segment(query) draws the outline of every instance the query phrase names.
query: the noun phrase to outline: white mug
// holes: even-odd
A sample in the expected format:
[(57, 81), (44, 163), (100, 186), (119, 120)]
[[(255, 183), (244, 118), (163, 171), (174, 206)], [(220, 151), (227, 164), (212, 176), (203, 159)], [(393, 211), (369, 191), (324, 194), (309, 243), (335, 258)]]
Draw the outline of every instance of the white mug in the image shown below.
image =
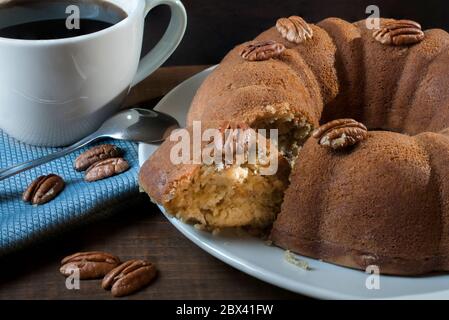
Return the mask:
[[(179, 44), (185, 32), (187, 20), (185, 9), (180, 0), (103, 0), (110, 2), (123, 10), (128, 16), (113, 26), (97, 32), (75, 37), (52, 40), (24, 40), (0, 38), (0, 128), (13, 137), (28, 144), (46, 146), (62, 146), (70, 144), (82, 138), (97, 129), (106, 119), (117, 111), (132, 86), (143, 80), (165, 62)], [(143, 40), (144, 20), (149, 11), (157, 5), (168, 5), (171, 9), (171, 19), (168, 29), (158, 44), (139, 62)], [(47, 19), (61, 18), (66, 12), (49, 10)], [(15, 17), (2, 18), (0, 9), (0, 27), (7, 27)]]

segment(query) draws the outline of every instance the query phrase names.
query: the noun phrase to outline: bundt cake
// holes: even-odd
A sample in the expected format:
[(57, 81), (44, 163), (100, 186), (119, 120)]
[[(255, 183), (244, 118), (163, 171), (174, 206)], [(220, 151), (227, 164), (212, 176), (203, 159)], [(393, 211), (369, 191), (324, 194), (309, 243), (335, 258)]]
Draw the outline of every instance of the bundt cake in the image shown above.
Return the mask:
[[(412, 275), (438, 271), (449, 271), (449, 184), (445, 179), (449, 170), (449, 82), (449, 34), (439, 29), (423, 31), (418, 23), (407, 20), (380, 19), (380, 29), (370, 31), (365, 20), (353, 23), (332, 17), (313, 25), (296, 16), (278, 19), (276, 26), (264, 32), (252, 41), (238, 46), (231, 51), (198, 90), (188, 115), (188, 126), (199, 120), (203, 123), (220, 123), (231, 120), (255, 128), (278, 128), (280, 158), (288, 160), (293, 170), (279, 214), (274, 222), (270, 237), (274, 244), (297, 253), (345, 266), (363, 269), (369, 265), (377, 265), (384, 274)], [(226, 196), (211, 205), (204, 197), (198, 205), (187, 202), (172, 208), (170, 197), (162, 198), (161, 194), (172, 194), (173, 188), (187, 190), (173, 185), (186, 177), (193, 178), (193, 167), (178, 168), (165, 162), (170, 144), (166, 142), (141, 170), (140, 183), (154, 200), (174, 213), (182, 207), (183, 217), (189, 214), (200, 223), (221, 227), (225, 217), (232, 215), (229, 205), (223, 206)], [(285, 188), (284, 171), (273, 178), (283, 186), (275, 189), (272, 181), (261, 188), (272, 188), (273, 192), (258, 190), (254, 198), (248, 190), (241, 195), (249, 202), (258, 201), (259, 197), (277, 198)], [(224, 225), (251, 226), (263, 210), (246, 213), (253, 208), (246, 207), (234, 214), (246, 217), (241, 223)], [(274, 203), (274, 210), (260, 226), (273, 221), (278, 209)], [(329, 123), (313, 134), (316, 139), (309, 137), (317, 127)], [(197, 192), (190, 180), (188, 189)], [(204, 220), (204, 211), (213, 212)], [(242, 197), (236, 203), (245, 203)]]

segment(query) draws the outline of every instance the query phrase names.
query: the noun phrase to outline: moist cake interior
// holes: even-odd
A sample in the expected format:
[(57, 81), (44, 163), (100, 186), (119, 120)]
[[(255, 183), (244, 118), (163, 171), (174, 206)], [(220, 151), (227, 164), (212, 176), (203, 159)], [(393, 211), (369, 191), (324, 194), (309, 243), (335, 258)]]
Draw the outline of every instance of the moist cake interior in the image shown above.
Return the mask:
[[(246, 163), (223, 168), (215, 165), (203, 165), (193, 177), (180, 182), (172, 199), (165, 205), (168, 212), (191, 224), (198, 224), (210, 229), (232, 227), (249, 226), (253, 229), (263, 230), (271, 226), (280, 210), (285, 191), (289, 184), (289, 172), (295, 161), (302, 146), (308, 138), (312, 130), (312, 126), (303, 119), (295, 118), (290, 114), (260, 118), (253, 124), (252, 128), (266, 129), (269, 137), (269, 129), (278, 129), (278, 149), (282, 157), (288, 160), (279, 164), (280, 174), (260, 175), (260, 164), (253, 165)], [(288, 166), (287, 170), (282, 166)]]
[(191, 179), (181, 181), (171, 201), (167, 203), (166, 209), (171, 213), (186, 222), (200, 225), (212, 229), (250, 225), (255, 228), (263, 229), (271, 225), (279, 212), (284, 192), (288, 185), (288, 174), (283, 176), (273, 175), (260, 175), (259, 166), (245, 164), (240, 166), (235, 165), (224, 168), (219, 168), (214, 165), (203, 165)]
[(294, 164), (300, 150), (309, 137), (313, 129), (313, 127), (303, 118), (298, 118), (291, 114), (287, 114), (283, 115), (280, 115), (261, 118), (255, 121), (252, 126), (254, 128), (267, 130), (267, 135), (269, 138), (269, 129), (278, 129), (278, 147), (279, 151), (289, 162), (292, 167)]

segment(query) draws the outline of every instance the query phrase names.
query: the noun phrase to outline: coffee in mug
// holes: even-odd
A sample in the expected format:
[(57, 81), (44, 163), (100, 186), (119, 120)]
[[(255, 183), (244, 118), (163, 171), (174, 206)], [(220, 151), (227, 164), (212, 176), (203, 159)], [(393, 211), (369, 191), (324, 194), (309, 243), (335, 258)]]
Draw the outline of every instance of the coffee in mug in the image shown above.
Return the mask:
[[(29, 1), (11, 2), (0, 6), (0, 21), (10, 20), (16, 21), (16, 25), (8, 23), (2, 26), (0, 22), (0, 37), (15, 39), (32, 40), (43, 40), (69, 38), (88, 34), (100, 31), (118, 23), (126, 18), (128, 14), (119, 7), (109, 2), (94, 0), (58, 0), (54, 1), (46, 0), (42, 1), (28, 0)], [(77, 22), (72, 24), (70, 14), (65, 18), (49, 18), (46, 13), (59, 10), (69, 14), (71, 11), (71, 7), (84, 13)]]

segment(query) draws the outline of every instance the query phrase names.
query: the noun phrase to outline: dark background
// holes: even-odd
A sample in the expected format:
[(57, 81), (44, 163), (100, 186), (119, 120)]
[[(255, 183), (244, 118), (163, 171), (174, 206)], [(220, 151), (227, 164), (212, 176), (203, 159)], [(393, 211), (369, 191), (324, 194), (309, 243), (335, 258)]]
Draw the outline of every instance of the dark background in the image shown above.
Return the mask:
[[(364, 0), (255, 0), (182, 0), (188, 15), (188, 25), (185, 37), (177, 50), (165, 65), (216, 64), (235, 45), (253, 38), (261, 32), (274, 25), (278, 18), (295, 14), (301, 16), (310, 22), (317, 22), (325, 18), (333, 16), (343, 18), (349, 21), (356, 21), (368, 17), (365, 13), (366, 7), (371, 4), (379, 6), (382, 17), (401, 18), (408, 18), (421, 23), (424, 29), (439, 27), (449, 31), (449, 0), (400, 1), (390, 0), (386, 1)], [(166, 6), (160, 6), (149, 13), (147, 20), (143, 53), (148, 51), (163, 33), (170, 17), (170, 11)]]

